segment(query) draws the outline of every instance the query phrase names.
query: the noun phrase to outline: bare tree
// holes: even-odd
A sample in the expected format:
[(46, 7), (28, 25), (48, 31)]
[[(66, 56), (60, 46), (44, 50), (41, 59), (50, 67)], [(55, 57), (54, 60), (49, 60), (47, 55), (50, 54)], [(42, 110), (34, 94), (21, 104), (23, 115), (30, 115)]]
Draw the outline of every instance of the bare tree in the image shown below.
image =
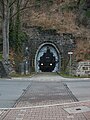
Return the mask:
[[(27, 6), (29, 0), (0, 0), (0, 17), (2, 20), (2, 30), (3, 44), (3, 59), (5, 63), (5, 61), (8, 62), (9, 56), (9, 32), (10, 18), (14, 16), (19, 12), (25, 9)], [(10, 10), (12, 6), (15, 7), (15, 4), (17, 3), (17, 1), (20, 6), (21, 7), (17, 10), (16, 8), (14, 12), (13, 11), (11, 16), (10, 14)]]
[(7, 61), (9, 53), (9, 12), (10, 14), (9, 9), (9, 1), (8, 0), (4, 1), (6, 0), (1, 0), (0, 3), (0, 8), (2, 9), (0, 9), (2, 21), (2, 29), (3, 43), (3, 56), (4, 60), (6, 60)]

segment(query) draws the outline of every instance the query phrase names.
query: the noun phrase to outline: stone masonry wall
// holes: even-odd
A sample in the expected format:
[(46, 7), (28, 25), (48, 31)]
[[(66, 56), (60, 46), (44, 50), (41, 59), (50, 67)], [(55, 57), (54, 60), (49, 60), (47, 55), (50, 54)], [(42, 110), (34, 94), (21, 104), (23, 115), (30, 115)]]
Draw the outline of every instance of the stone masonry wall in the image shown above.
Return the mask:
[(34, 65), (34, 61), (36, 52), (41, 44), (45, 43), (46, 42), (52, 43), (55, 44), (55, 45), (59, 51), (60, 54), (62, 58), (62, 62), (65, 58), (66, 59), (70, 58), (68, 56), (68, 51), (72, 51), (73, 50), (75, 46), (74, 39), (73, 35), (69, 33), (67, 34), (64, 33), (61, 35), (58, 33), (57, 32), (55, 29), (49, 29), (47, 30), (46, 28), (46, 30), (41, 27), (33, 26), (24, 26), (23, 28), (24, 32), (26, 32), (28, 36), (28, 43), (27, 45), (29, 49), (29, 55), (31, 63), (31, 67), (32, 66)]

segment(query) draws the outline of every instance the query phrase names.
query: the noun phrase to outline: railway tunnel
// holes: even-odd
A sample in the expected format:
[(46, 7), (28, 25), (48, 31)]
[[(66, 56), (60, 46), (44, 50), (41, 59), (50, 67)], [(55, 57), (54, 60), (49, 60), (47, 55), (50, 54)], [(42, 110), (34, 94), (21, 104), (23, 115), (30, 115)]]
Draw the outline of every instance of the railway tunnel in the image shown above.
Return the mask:
[(40, 46), (39, 47), (36, 53), (35, 60), (35, 71), (38, 72), (55, 72), (60, 71), (61, 59), (60, 53), (59, 52), (56, 46), (52, 43), (45, 43)]

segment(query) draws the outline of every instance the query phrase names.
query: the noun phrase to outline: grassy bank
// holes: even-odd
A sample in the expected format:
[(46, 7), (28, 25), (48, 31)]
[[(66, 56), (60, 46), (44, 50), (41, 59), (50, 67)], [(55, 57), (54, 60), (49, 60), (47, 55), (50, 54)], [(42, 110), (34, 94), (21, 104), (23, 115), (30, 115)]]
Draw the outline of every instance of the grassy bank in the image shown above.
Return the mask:
[(63, 72), (59, 73), (57, 73), (61, 76), (67, 78), (90, 78), (90, 76), (78, 76), (67, 74)]
[(0, 52), (0, 60), (2, 60), (2, 54)]
[(36, 73), (34, 72), (31, 73), (26, 75), (26, 74), (13, 73), (10, 74), (11, 77), (30, 77)]

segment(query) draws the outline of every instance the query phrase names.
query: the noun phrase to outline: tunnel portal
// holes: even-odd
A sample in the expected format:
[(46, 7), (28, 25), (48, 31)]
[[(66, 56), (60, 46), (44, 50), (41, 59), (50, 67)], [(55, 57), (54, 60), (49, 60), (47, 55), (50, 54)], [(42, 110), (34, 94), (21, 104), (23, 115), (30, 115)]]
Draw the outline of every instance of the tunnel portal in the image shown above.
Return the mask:
[(35, 71), (38, 72), (56, 72), (60, 70), (60, 58), (58, 50), (55, 45), (50, 44), (46, 43), (48, 44), (43, 44), (38, 48), (35, 58)]

